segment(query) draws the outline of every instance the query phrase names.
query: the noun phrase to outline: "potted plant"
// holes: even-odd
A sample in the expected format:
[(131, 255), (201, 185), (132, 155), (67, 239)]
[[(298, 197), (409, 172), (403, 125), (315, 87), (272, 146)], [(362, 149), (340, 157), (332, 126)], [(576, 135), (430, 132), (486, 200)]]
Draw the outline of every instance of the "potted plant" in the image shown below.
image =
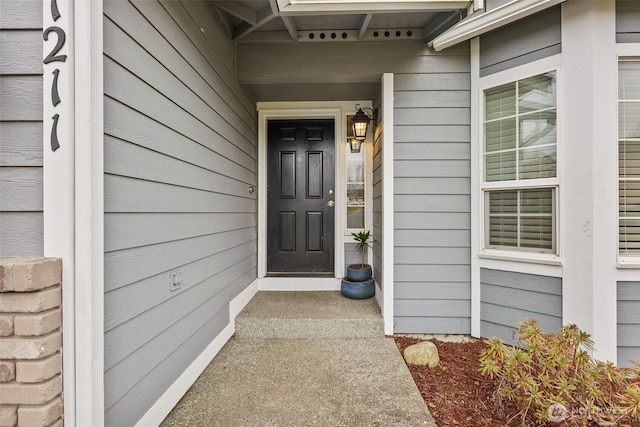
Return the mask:
[(362, 231), (357, 233), (352, 233), (353, 239), (357, 242), (356, 249), (361, 252), (362, 262), (359, 264), (352, 264), (347, 267), (347, 276), (350, 281), (364, 281), (370, 279), (372, 275), (371, 265), (365, 264), (366, 249), (369, 245), (368, 241), (370, 237), (370, 231)]
[(372, 277), (372, 269), (370, 265), (365, 263), (365, 259), (366, 251), (369, 246), (368, 240), (370, 239), (370, 231), (363, 231), (356, 233), (352, 233), (353, 238), (357, 243), (356, 249), (361, 252), (362, 260), (361, 264), (352, 264), (347, 267), (347, 276), (342, 279), (341, 290), (346, 297), (354, 299), (363, 299), (368, 298), (374, 295), (375, 291), (374, 279)]

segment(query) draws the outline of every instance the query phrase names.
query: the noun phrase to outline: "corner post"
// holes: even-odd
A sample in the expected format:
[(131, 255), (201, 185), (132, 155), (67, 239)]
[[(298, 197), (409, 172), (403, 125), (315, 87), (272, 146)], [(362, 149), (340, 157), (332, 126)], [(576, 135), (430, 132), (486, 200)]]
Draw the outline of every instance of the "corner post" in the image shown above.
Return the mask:
[(75, 257), (76, 385), (76, 425), (104, 426), (104, 201), (104, 191), (103, 176), (104, 172), (103, 101), (103, 0), (74, 0), (75, 106)]

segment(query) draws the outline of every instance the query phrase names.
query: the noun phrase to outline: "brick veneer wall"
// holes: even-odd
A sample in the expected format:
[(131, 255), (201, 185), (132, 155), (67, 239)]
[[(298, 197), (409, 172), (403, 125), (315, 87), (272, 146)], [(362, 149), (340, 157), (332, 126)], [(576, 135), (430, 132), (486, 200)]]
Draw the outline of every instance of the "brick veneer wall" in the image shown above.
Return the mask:
[(61, 280), (61, 260), (49, 258), (0, 258), (0, 427), (62, 426), (62, 349)]

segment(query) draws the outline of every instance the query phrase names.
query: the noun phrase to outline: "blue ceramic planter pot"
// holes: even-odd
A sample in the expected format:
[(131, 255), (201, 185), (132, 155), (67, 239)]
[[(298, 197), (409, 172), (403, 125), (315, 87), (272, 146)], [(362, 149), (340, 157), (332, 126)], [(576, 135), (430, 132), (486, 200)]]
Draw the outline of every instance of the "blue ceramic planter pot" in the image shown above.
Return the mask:
[(375, 286), (373, 278), (360, 282), (350, 281), (346, 277), (342, 279), (341, 286), (341, 291), (344, 296), (351, 299), (364, 299), (372, 297), (375, 293)]
[(365, 264), (363, 269), (361, 264), (352, 264), (347, 267), (347, 277), (349, 281), (356, 282), (362, 282), (371, 279), (372, 275), (372, 270), (371, 265)]

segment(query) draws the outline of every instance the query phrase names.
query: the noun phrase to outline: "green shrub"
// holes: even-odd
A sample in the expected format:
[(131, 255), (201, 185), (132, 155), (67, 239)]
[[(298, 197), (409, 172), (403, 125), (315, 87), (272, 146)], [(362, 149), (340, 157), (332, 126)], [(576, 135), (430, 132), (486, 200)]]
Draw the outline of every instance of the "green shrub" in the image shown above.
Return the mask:
[(561, 425), (615, 425), (623, 420), (640, 419), (640, 366), (636, 370), (615, 368), (611, 363), (605, 363), (594, 360), (589, 353), (595, 346), (589, 335), (574, 325), (563, 326), (557, 333), (543, 333), (535, 320), (527, 320), (519, 324), (519, 348), (507, 346), (500, 338), (493, 338), (487, 341), (488, 346), (480, 355), (480, 373), (498, 379), (498, 392), (501, 397), (515, 404), (518, 412), (510, 421), (519, 418), (522, 424), (532, 423), (539, 425), (549, 422), (564, 423)]

